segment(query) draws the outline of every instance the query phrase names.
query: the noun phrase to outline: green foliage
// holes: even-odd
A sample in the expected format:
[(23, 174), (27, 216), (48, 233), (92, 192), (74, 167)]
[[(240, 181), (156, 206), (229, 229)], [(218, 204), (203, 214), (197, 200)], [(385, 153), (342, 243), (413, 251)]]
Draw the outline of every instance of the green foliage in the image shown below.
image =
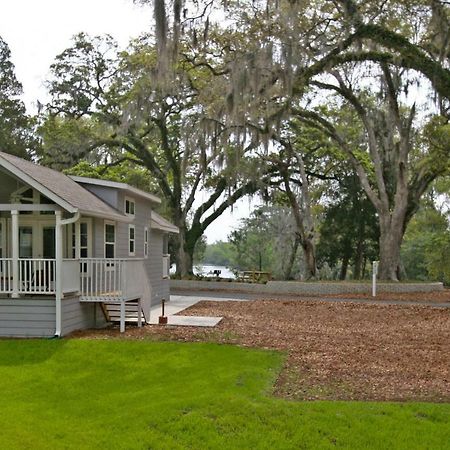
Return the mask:
[(283, 363), (283, 356), (279, 353), (224, 345), (176, 343), (122, 340), (70, 340), (0, 340), (0, 377), (2, 381), (2, 394), (0, 447), (6, 449), (89, 449), (96, 448), (119, 449), (270, 449), (329, 449), (338, 447), (345, 449), (447, 449), (450, 437), (448, 427), (450, 408), (449, 404), (369, 402), (304, 402), (286, 401), (269, 395)]
[(204, 260), (204, 256), (207, 248), (207, 241), (205, 236), (201, 236), (196, 242), (193, 256), (193, 260), (194, 264), (196, 264), (200, 263)]
[(16, 78), (14, 71), (14, 66), (10, 60), (11, 54), (7, 44), (0, 36), (0, 151), (10, 153), (28, 159), (37, 148), (38, 143), (34, 134), (34, 121), (26, 113), (24, 104), (20, 98), (22, 94), (22, 85)]
[(441, 281), (450, 285), (450, 226), (448, 218), (432, 206), (424, 206), (411, 221), (406, 231), (402, 247), (402, 259), (408, 279)]
[(270, 272), (275, 279), (299, 278), (303, 267), (301, 257), (297, 255), (298, 245), (295, 222), (290, 208), (283, 206), (264, 206), (253, 211), (249, 218), (241, 220), (241, 225), (230, 234), (229, 241), (232, 247), (234, 256), (234, 266), (240, 270), (257, 270)]
[[(333, 270), (336, 278), (345, 279), (347, 275), (347, 267), (353, 264), (352, 277), (356, 279), (362, 278), (364, 274), (365, 264), (377, 259), (379, 232), (375, 209), (360, 187), (358, 181), (354, 175), (347, 175), (340, 182), (338, 189), (330, 189), (329, 195), (332, 202), (324, 209), (324, 216), (319, 231), (320, 237), (317, 249), (319, 264), (322, 265), (326, 262)], [(341, 268), (338, 276), (337, 267)]]
[(229, 242), (218, 241), (214, 243), (207, 245), (203, 256), (202, 263), (205, 264), (230, 267), (234, 266), (236, 260), (235, 247)]
[(115, 165), (104, 164), (102, 165), (93, 165), (87, 161), (81, 161), (77, 164), (69, 169), (65, 170), (66, 174), (71, 175), (120, 182), (125, 183), (147, 192), (154, 192), (158, 187), (147, 170), (129, 161), (124, 160), (121, 164)]

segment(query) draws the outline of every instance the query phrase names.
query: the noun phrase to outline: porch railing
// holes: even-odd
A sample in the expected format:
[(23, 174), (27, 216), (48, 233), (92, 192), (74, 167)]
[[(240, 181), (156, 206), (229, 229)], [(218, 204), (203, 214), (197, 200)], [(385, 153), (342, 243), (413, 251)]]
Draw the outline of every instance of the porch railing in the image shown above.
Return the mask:
[[(18, 279), (16, 284), (17, 294), (54, 294), (56, 291), (55, 279), (56, 269), (56, 259), (18, 259)], [(12, 258), (0, 258), (0, 293), (5, 294), (13, 294), (15, 285), (13, 276), (14, 272), (13, 267), (14, 262)]]
[(103, 302), (107, 301), (112, 302), (116, 301), (127, 300), (133, 297), (138, 297), (142, 294), (141, 290), (143, 280), (139, 278), (141, 275), (138, 266), (142, 265), (142, 260), (136, 259), (117, 259), (90, 258), (81, 260), (81, 301), (99, 301)]
[(99, 259), (92, 258), (88, 259), (83, 259), (81, 263), (81, 300), (102, 301), (107, 297), (112, 300), (120, 300), (123, 295), (123, 280), (124, 260), (118, 259)]
[(9, 294), (13, 293), (13, 282), (12, 259), (8, 258), (2, 258), (0, 261), (0, 293)]
[(19, 259), (19, 279), (18, 288), (19, 294), (54, 294), (56, 291), (55, 277), (56, 273), (56, 259)]
[[(146, 274), (142, 259), (119, 259), (90, 258), (78, 260), (63, 260), (61, 274), (62, 294), (80, 292), (82, 301), (108, 301), (112, 302), (140, 298), (143, 294), (143, 287), (145, 283)], [(23, 295), (28, 294), (37, 295), (42, 294), (52, 295), (56, 294), (56, 259), (19, 259), (16, 267), (18, 278), (14, 281), (14, 262), (12, 258), (0, 258), (0, 294), (14, 294)]]

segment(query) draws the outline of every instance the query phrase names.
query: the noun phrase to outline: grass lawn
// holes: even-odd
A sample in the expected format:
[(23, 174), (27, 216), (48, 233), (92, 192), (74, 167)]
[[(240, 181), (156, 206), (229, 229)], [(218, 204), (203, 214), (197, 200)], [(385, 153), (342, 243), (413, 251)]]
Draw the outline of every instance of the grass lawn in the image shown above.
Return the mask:
[(294, 402), (271, 397), (271, 390), (284, 358), (282, 353), (213, 344), (189, 344), (140, 341), (92, 340), (0, 340), (0, 449), (114, 448), (173, 449), (240, 449), (303, 449), (339, 448), (362, 449), (450, 449), (450, 404), (350, 402)]

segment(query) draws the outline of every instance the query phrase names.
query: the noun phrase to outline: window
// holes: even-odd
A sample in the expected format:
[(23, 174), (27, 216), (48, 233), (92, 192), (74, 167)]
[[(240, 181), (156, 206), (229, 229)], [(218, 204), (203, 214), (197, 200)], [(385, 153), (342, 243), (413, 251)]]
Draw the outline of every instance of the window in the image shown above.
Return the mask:
[(129, 225), (129, 256), (134, 256), (135, 254), (135, 226), (133, 225)]
[(19, 258), (33, 258), (33, 228), (30, 226), (19, 226)]
[[(71, 233), (71, 247), (69, 250), (71, 254), (73, 259), (84, 258), (89, 258), (91, 255), (91, 249), (92, 223), (90, 219), (85, 219), (77, 224), (72, 224)], [(80, 265), (82, 274), (87, 274), (88, 264), (83, 261)], [(77, 252), (77, 244), (79, 249)]]
[(144, 229), (144, 257), (147, 258), (148, 258), (148, 237), (149, 239), (148, 229), (146, 226)]
[[(76, 224), (72, 224), (72, 258), (88, 258), (90, 255), (90, 243), (91, 229), (91, 225), (90, 221), (86, 220)], [(80, 238), (79, 245), (79, 254), (78, 256), (76, 250), (77, 236), (76, 236), (78, 225)]]
[(131, 199), (126, 197), (125, 200), (125, 214), (129, 216), (134, 216), (135, 214), (135, 201)]
[(105, 252), (105, 258), (115, 258), (115, 223), (105, 222), (105, 226), (104, 230), (105, 234), (104, 237), (105, 249), (104, 254)]

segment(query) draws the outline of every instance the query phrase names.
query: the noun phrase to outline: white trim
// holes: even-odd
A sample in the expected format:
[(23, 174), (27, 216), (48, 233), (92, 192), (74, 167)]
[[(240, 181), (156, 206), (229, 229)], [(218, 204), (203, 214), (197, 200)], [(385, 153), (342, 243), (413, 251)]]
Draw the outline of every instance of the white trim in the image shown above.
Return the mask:
[(0, 254), (0, 258), (6, 258), (7, 256), (6, 241), (6, 236), (7, 232), (6, 229), (7, 224), (5, 218), (0, 218), (0, 227), (1, 231), (0, 236), (0, 250), (1, 250)]
[(56, 211), (61, 211), (61, 207), (57, 205), (51, 204), (0, 204), (0, 211), (9, 211), (13, 210), (22, 211), (30, 211), (34, 212), (39, 211), (39, 212)]
[[(128, 231), (128, 252), (129, 256), (135, 256), (136, 252), (136, 228), (134, 224), (129, 224)], [(130, 250), (131, 244), (132, 242), (133, 244), (133, 251)], [(131, 230), (133, 230), (133, 240), (131, 237)]]
[(144, 258), (147, 259), (148, 259), (149, 249), (149, 229), (148, 227), (144, 227)]
[[(93, 227), (91, 218), (81, 218), (70, 227), (69, 228), (69, 233), (70, 235), (68, 239), (69, 244), (68, 253), (70, 259), (75, 253), (74, 259), (92, 258), (93, 238)], [(81, 246), (81, 224), (87, 224), (87, 246)], [(81, 248), (87, 248), (87, 256), (82, 258), (81, 254)], [(75, 247), (73, 244), (73, 234), (75, 231)], [(73, 226), (75, 229), (74, 231)]]
[(125, 183), (111, 181), (99, 179), (95, 179), (86, 177), (74, 176), (69, 177), (78, 183), (96, 185), (105, 187), (109, 187), (118, 189), (123, 190), (133, 195), (141, 197), (151, 201), (160, 205), (161, 199), (154, 195), (149, 193), (133, 187)]
[[(136, 202), (133, 198), (126, 196), (124, 198), (124, 214), (128, 217), (134, 218), (136, 214)], [(126, 209), (128, 201), (130, 210), (133, 209), (133, 213), (129, 212), (127, 213)], [(133, 205), (132, 209), (131, 206), (131, 205)]]
[(106, 253), (106, 246), (107, 242), (106, 241), (106, 225), (110, 225), (114, 226), (114, 242), (108, 242), (109, 245), (113, 245), (114, 247), (114, 254), (112, 258), (113, 260), (116, 256), (116, 251), (117, 231), (117, 227), (115, 222), (106, 220), (104, 222), (103, 244), (103, 251), (105, 260), (107, 258)]
[(100, 212), (99, 213), (91, 211), (83, 210), (79, 210), (80, 214), (80, 215), (85, 216), (102, 219), (116, 222), (121, 222), (128, 223), (132, 221), (133, 219), (124, 215), (119, 214), (121, 213), (113, 214), (112, 214)]
[(51, 191), (33, 178), (17, 167), (13, 164), (8, 161), (0, 155), (0, 166), (4, 167), (4, 168), (22, 181), (38, 191), (49, 199), (53, 201), (69, 212), (72, 213), (76, 213), (78, 209)]

